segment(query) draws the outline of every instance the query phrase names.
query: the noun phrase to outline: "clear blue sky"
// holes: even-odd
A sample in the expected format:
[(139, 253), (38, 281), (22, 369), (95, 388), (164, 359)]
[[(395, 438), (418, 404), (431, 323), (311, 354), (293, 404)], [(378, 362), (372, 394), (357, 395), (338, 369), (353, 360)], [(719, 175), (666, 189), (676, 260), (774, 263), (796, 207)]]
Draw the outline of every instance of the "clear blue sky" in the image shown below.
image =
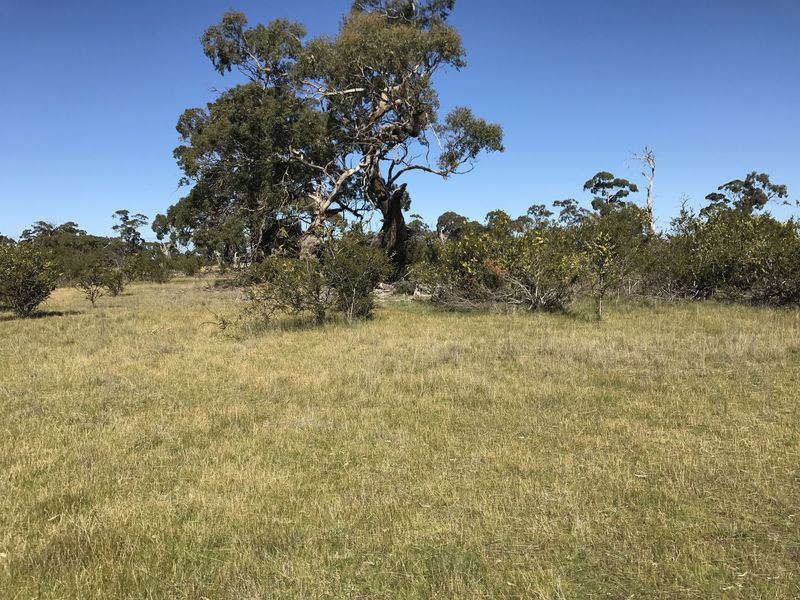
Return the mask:
[[(656, 214), (663, 227), (675, 213), (685, 193), (696, 207), (718, 185), (753, 170), (767, 171), (775, 182), (788, 184), (792, 199), (800, 197), (800, 3), (796, 0), (646, 0), (500, 1), (458, 0), (451, 22), (461, 31), (468, 54), (468, 68), (440, 79), (443, 108), (462, 103), (505, 127), (507, 152), (481, 159), (473, 173), (443, 182), (427, 176), (411, 180), (412, 208), (430, 222), (447, 209), (478, 219), (497, 207), (519, 215), (530, 205), (567, 197), (585, 198), (581, 184), (600, 169), (642, 182), (637, 165), (628, 163), (629, 154), (647, 144), (657, 151)], [(15, 236), (37, 219), (60, 223), (72, 219), (92, 233), (108, 234), (115, 209), (124, 208), (154, 216), (182, 196), (172, 152), (179, 141), (173, 125), (184, 108), (202, 105), (233, 80), (216, 75), (198, 44), (203, 30), (231, 8), (245, 12), (252, 23), (283, 16), (305, 23), (311, 34), (334, 32), (350, 0), (174, 0), (125, 2), (102, 0), (0, 0), (0, 53), (4, 59), (0, 106), (0, 233)], [(773, 210), (786, 217), (787, 209)]]

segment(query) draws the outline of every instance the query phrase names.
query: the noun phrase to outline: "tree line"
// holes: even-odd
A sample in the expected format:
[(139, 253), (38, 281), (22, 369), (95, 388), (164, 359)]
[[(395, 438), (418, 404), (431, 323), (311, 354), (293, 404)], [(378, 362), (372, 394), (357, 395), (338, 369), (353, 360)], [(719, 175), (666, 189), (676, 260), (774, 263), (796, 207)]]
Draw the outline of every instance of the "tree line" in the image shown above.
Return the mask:
[[(647, 147), (638, 155), (647, 185), (643, 207), (630, 200), (639, 190), (637, 184), (602, 170), (585, 182), (589, 206), (570, 198), (532, 207), (522, 216), (512, 217), (500, 210), (490, 211), (482, 224), (450, 212), (441, 215), (434, 230), (410, 212), (412, 199), (406, 176), (417, 172), (444, 179), (471, 171), (480, 154), (503, 151), (503, 128), (479, 117), (463, 105), (441, 116), (436, 81), (442, 71), (467, 65), (461, 38), (449, 22), (455, 0), (356, 0), (334, 35), (308, 39), (303, 25), (282, 19), (250, 27), (244, 14), (230, 11), (201, 35), (203, 51), (218, 74), (238, 73), (237, 82), (204, 107), (188, 108), (177, 121), (181, 144), (173, 151), (188, 193), (151, 222), (158, 242), (144, 242), (138, 230), (148, 222), (144, 215), (117, 211), (116, 238), (91, 237), (71, 222), (58, 226), (37, 222), (15, 245), (7, 239), (2, 251), (4, 289), (11, 289), (12, 262), (52, 265), (37, 272), (48, 280), (80, 284), (90, 299), (115, 287), (109, 280), (162, 279), (177, 269), (192, 273), (203, 265), (248, 270), (238, 281), (251, 285), (251, 299), (264, 315), (279, 312), (307, 315), (319, 323), (338, 311), (351, 320), (371, 314), (371, 289), (381, 280), (400, 282), (398, 289), (423, 289), (433, 301), (451, 308), (564, 309), (575, 296), (592, 295), (600, 318), (609, 294), (654, 298), (722, 299), (783, 306), (800, 301), (800, 246), (797, 220), (779, 221), (768, 213), (768, 203), (787, 200), (788, 189), (758, 171), (725, 183), (706, 197), (707, 203), (697, 214), (684, 206), (667, 231), (657, 232), (652, 215), (657, 155)], [(381, 221), (376, 232), (363, 227), (374, 213)]]
[(93, 306), (102, 295), (119, 295), (130, 281), (166, 282), (172, 273), (178, 272), (193, 276), (203, 265), (202, 259), (190, 250), (180, 253), (160, 243), (146, 242), (139, 230), (150, 222), (145, 215), (122, 209), (114, 213), (115, 225), (111, 228), (118, 234), (114, 237), (90, 235), (72, 220), (59, 225), (39, 220), (19, 234), (19, 241), (0, 235), (0, 309), (9, 308), (20, 316), (30, 316), (57, 286), (75, 286), (84, 293)]

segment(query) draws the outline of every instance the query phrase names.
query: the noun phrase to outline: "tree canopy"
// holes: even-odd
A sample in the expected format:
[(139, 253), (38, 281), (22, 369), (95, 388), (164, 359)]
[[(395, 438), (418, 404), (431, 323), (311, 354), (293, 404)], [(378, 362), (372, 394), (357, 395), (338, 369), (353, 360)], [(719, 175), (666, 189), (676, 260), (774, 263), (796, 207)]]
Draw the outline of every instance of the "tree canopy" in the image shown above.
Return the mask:
[(459, 33), (446, 21), (455, 3), (451, 0), (373, 0), (355, 2), (335, 35), (307, 39), (303, 25), (280, 19), (250, 28), (243, 13), (228, 12), (202, 35), (203, 50), (220, 75), (237, 69), (248, 81), (226, 91), (204, 109), (188, 109), (177, 123), (183, 142), (174, 153), (185, 174), (184, 183), (194, 185), (187, 196), (156, 221), (158, 234), (196, 243), (208, 232), (241, 232), (240, 238), (224, 241), (240, 245), (252, 260), (273, 249), (278, 233), (302, 225), (301, 252), (310, 255), (317, 252), (325, 223), (342, 216), (358, 219), (378, 210), (383, 220), (378, 239), (385, 249), (400, 256), (409, 234), (403, 213), (411, 204), (404, 176), (416, 170), (444, 177), (468, 171), (482, 151), (502, 151), (502, 128), (475, 116), (469, 108), (459, 107), (441, 118), (434, 78), (445, 68), (461, 69), (466, 63)]

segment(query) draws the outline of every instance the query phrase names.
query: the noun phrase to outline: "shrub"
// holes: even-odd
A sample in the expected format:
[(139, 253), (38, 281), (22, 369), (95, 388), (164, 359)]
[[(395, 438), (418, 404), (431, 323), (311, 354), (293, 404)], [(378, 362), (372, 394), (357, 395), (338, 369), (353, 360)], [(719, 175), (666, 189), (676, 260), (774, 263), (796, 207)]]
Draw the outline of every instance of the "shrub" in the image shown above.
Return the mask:
[(567, 233), (562, 229), (546, 226), (529, 229), (523, 233), (514, 232), (510, 219), (505, 214), (496, 214), (489, 228), (482, 231), (468, 231), (460, 239), (440, 241), (435, 260), (413, 272), (413, 278), (429, 291), (433, 301), (451, 309), (466, 309), (487, 308), (537, 310), (561, 310), (570, 302), (580, 270), (580, 260), (571, 246)]
[(325, 284), (319, 262), (313, 258), (293, 258), (279, 252), (250, 267), (248, 278), (253, 284), (248, 293), (250, 304), (250, 311), (265, 320), (269, 320), (278, 313), (302, 317), (309, 317), (317, 324), (321, 324), (325, 321), (331, 305), (331, 290)]
[(199, 273), (203, 263), (198, 255), (186, 253), (188, 254), (179, 254), (172, 256), (169, 260), (169, 267), (173, 270), (177, 271), (189, 277), (193, 277)]
[(417, 291), (417, 287), (416, 283), (407, 279), (402, 279), (395, 284), (394, 289), (394, 294), (399, 295), (404, 295), (409, 296), (413, 295)]
[(382, 249), (369, 244), (363, 232), (359, 229), (354, 229), (345, 233), (340, 239), (331, 241), (323, 251), (322, 262), (322, 272), (325, 285), (333, 289), (336, 308), (344, 315), (348, 322), (371, 318), (374, 308), (374, 291), (377, 285), (392, 273), (392, 267), (386, 254)]
[(75, 287), (82, 292), (91, 303), (92, 307), (96, 307), (97, 300), (104, 295), (104, 291), (106, 287), (107, 270), (100, 266), (95, 264), (90, 266), (81, 274), (76, 283)]
[(119, 296), (124, 290), (126, 282), (125, 273), (120, 269), (110, 268), (105, 270), (102, 277), (103, 285), (110, 294), (112, 296)]
[(15, 245), (0, 245), (0, 304), (12, 309), (18, 316), (26, 317), (32, 314), (41, 303), (46, 300), (54, 289), (60, 274), (50, 253), (26, 243)]
[(714, 298), (760, 304), (783, 305), (800, 302), (800, 234), (797, 221), (779, 222), (768, 214), (756, 215), (722, 208), (700, 218), (685, 210), (673, 223), (672, 231), (658, 246), (658, 256), (652, 261), (647, 283), (655, 295), (701, 299)]
[(369, 244), (366, 235), (359, 229), (353, 229), (342, 234), (340, 238), (327, 240), (319, 258), (294, 258), (281, 251), (269, 256), (251, 267), (243, 279), (252, 284), (248, 294), (250, 301), (250, 313), (267, 320), (280, 313), (310, 319), (317, 324), (322, 324), (335, 312), (341, 313), (348, 322), (369, 318), (374, 310), (373, 292), (378, 283), (391, 273), (391, 265), (384, 251)]
[(165, 283), (169, 278), (169, 271), (166, 257), (159, 251), (145, 250), (128, 256), (123, 267), (124, 274), (129, 281), (145, 281), (159, 283)]

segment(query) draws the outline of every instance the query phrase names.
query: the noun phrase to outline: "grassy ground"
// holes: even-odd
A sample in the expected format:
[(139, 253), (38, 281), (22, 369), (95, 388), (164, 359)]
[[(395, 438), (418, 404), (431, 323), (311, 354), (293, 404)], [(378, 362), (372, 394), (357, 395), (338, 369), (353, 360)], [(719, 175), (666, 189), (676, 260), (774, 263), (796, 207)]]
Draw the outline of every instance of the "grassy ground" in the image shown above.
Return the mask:
[(58, 290), (44, 308), (63, 313), (30, 320), (0, 319), (0, 598), (558, 598), (798, 598), (800, 590), (800, 313), (706, 304), (611, 309), (602, 327), (581, 316), (445, 315), (416, 304), (389, 304), (367, 325), (233, 337), (203, 323), (215, 312), (229, 310), (235, 295), (184, 282), (160, 286), (136, 286), (119, 298), (103, 298), (95, 311), (72, 290)]

